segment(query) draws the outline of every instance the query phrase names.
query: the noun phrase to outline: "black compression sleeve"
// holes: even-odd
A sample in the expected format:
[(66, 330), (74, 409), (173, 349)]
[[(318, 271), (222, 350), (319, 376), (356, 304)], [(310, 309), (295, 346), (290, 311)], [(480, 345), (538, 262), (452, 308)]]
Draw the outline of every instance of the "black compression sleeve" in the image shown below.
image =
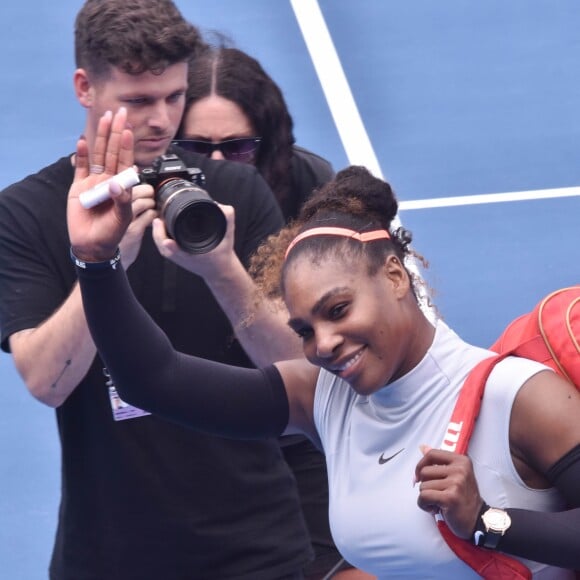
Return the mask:
[(122, 399), (133, 405), (184, 425), (209, 433), (227, 437), (250, 439), (279, 436), (286, 427), (289, 415), (289, 406), (282, 378), (274, 366), (263, 369), (240, 368), (198, 358), (175, 351), (167, 337), (154, 322), (134, 297), (123, 268), (89, 271), (77, 268), (85, 313), (94, 341)]
[(573, 510), (554, 513), (535, 512), (521, 509), (507, 509), (512, 521), (512, 525), (499, 544), (499, 549), (513, 555), (563, 568), (580, 569), (580, 445), (578, 445), (557, 462), (547, 474)]
[(565, 499), (571, 507), (580, 507), (580, 444), (578, 444), (551, 467), (546, 474), (550, 482), (559, 489)]

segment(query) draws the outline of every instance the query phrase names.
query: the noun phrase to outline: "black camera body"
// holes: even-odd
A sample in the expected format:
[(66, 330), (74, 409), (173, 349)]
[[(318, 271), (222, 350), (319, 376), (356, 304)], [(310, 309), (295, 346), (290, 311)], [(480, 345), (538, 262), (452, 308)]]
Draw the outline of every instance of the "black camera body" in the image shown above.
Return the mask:
[(216, 247), (225, 235), (227, 225), (225, 216), (217, 204), (203, 188), (205, 184), (205, 176), (199, 168), (188, 167), (177, 154), (168, 153), (158, 157), (150, 167), (141, 169), (139, 176), (142, 183), (150, 184), (154, 189), (157, 208), (165, 224), (168, 235), (173, 238), (184, 251), (194, 254), (206, 253)]

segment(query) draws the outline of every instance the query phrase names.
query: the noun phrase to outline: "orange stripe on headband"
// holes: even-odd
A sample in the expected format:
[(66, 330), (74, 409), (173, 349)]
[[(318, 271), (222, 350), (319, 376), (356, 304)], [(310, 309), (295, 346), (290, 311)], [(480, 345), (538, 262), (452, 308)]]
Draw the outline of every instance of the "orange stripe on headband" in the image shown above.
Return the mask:
[(285, 259), (287, 258), (290, 252), (294, 247), (298, 243), (304, 239), (311, 237), (327, 235), (331, 235), (344, 237), (357, 240), (362, 242), (366, 242), (381, 239), (390, 239), (391, 237), (387, 230), (382, 229), (365, 232), (359, 232), (347, 228), (337, 227), (317, 227), (305, 231), (297, 235), (288, 246), (285, 255)]

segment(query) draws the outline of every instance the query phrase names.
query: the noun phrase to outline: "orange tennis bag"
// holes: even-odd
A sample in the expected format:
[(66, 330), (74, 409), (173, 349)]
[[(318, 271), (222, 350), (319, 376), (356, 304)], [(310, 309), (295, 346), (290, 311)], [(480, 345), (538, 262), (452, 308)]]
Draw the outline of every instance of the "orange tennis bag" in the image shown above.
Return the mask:
[[(515, 355), (538, 361), (549, 367), (580, 389), (580, 285), (556, 290), (540, 301), (532, 311), (517, 318), (510, 323), (490, 349), (498, 354), (481, 361), (469, 374), (462, 388), (448, 427), (443, 447), (465, 455), (469, 442), (479, 411), (487, 380), (494, 366), (505, 357)], [(437, 524), (446, 542), (457, 555), (485, 579), (492, 580), (526, 580), (531, 578), (531, 571), (519, 561), (504, 554), (475, 546), (469, 541), (458, 538), (449, 529), (442, 518), (438, 516)]]

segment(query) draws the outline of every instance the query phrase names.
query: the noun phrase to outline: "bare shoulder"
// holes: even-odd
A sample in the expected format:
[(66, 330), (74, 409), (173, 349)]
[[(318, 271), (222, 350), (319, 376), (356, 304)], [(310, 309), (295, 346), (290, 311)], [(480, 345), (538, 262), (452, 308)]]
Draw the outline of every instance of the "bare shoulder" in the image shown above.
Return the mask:
[(527, 380), (518, 393), (514, 402), (510, 424), (510, 440), (513, 450), (524, 458), (539, 471), (544, 472), (571, 449), (580, 443), (580, 392), (575, 386), (552, 371), (541, 371)]

